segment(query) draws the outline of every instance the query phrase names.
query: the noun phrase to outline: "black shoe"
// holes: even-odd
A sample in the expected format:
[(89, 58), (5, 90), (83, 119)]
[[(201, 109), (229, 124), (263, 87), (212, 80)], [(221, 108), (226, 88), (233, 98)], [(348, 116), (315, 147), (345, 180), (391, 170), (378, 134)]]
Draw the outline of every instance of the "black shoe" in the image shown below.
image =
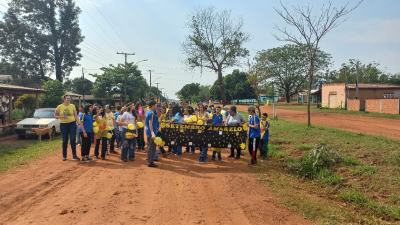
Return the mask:
[(228, 156), (228, 158), (235, 158), (233, 157), (235, 156), (232, 155)]
[(66, 161), (66, 157), (64, 157), (63, 156), (62, 161)]
[(240, 159), (240, 156), (236, 157), (233, 159)]
[(171, 154), (172, 153), (169, 153), (165, 152), (164, 154), (163, 152), (163, 157), (165, 157)]
[(157, 165), (153, 164), (149, 164), (148, 167), (155, 167), (153, 168), (159, 167)]
[(134, 161), (134, 159), (132, 158), (128, 159), (131, 161)]
[(126, 162), (127, 162), (127, 159), (124, 159), (121, 161)]
[(210, 159), (213, 161), (215, 161), (215, 158)]
[(75, 161), (81, 161), (79, 160), (81, 159), (76, 156), (74, 156), (73, 159)]
[(109, 152), (113, 154), (118, 154), (118, 152), (114, 150)]
[(86, 159), (88, 158), (83, 157), (82, 158), (81, 162), (88, 162), (90, 161)]
[(105, 160), (105, 157), (101, 157), (101, 160)]
[(93, 161), (94, 160), (89, 157), (87, 157), (85, 158), (89, 161)]
[(96, 154), (95, 158), (98, 159), (99, 158)]

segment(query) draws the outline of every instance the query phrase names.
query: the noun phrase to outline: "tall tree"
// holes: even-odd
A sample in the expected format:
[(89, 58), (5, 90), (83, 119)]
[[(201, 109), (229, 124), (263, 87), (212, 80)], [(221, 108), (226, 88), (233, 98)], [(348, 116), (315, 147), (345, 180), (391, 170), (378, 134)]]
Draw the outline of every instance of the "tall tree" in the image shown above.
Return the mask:
[[(345, 16), (355, 9), (361, 4), (362, 0), (358, 2), (356, 6), (352, 8), (348, 8), (348, 3), (344, 6), (337, 8), (333, 6), (330, 0), (327, 6), (328, 7), (322, 6), (320, 15), (315, 16), (312, 12), (313, 8), (310, 4), (306, 7), (302, 6), (293, 6), (293, 12), (290, 12), (287, 6), (285, 6), (281, 3), (283, 10), (275, 9), (279, 16), (281, 16), (288, 26), (293, 26), (300, 34), (300, 38), (290, 32), (286, 27), (282, 28), (275, 24), (275, 29), (284, 34), (281, 37), (274, 35), (277, 40), (291, 42), (303, 48), (306, 53), (310, 63), (308, 72), (309, 74), (308, 93), (311, 93), (311, 90), (313, 82), (315, 59), (320, 41), (328, 32), (339, 25), (347, 19), (340, 20), (344, 16)], [(311, 124), (310, 109), (311, 95), (309, 94), (309, 98), (307, 102), (308, 126), (312, 125)]]
[(183, 101), (193, 101), (192, 97), (194, 96), (192, 95), (198, 96), (200, 89), (200, 84), (198, 83), (191, 83), (183, 86), (176, 94), (182, 102)]
[[(379, 64), (375, 62), (366, 64), (362, 63), (358, 64), (359, 70), (359, 83), (386, 83), (388, 80), (384, 77), (389, 77), (379, 68)], [(349, 63), (343, 63), (338, 71), (335, 71), (334, 76), (332, 80), (333, 83), (356, 83), (356, 66), (354, 60), (349, 60)]]
[(182, 44), (182, 49), (186, 56), (185, 62), (189, 68), (195, 69), (198, 68), (205, 68), (217, 73), (218, 77), (218, 83), (221, 94), (221, 98), (224, 104), (226, 103), (226, 93), (223, 81), (222, 71), (227, 68), (240, 65), (241, 64), (240, 60), (244, 57), (248, 56), (249, 52), (243, 45), (250, 40), (249, 34), (243, 31), (243, 20), (241, 19), (234, 20), (231, 15), (231, 10), (223, 10), (219, 12), (212, 6), (199, 8), (188, 17), (185, 25), (189, 30), (190, 34), (186, 36), (186, 40)]
[(80, 49), (78, 46), (83, 40), (78, 17), (81, 12), (73, 0), (14, 0), (9, 3), (9, 7), (7, 12), (4, 16), (4, 21), (0, 21), (0, 44), (3, 50), (1, 54), (17, 64), (22, 65), (34, 75), (38, 74), (42, 78), (49, 72), (55, 71), (56, 79), (62, 82), (64, 77), (68, 77), (74, 66), (79, 66), (78, 62), (81, 58)]
[[(288, 44), (283, 46), (266, 50), (259, 51), (255, 58), (258, 64), (262, 67), (264, 66), (267, 73), (284, 92), (288, 104), (290, 101), (290, 97), (307, 87), (305, 86), (309, 77), (308, 71), (309, 69), (309, 61), (307, 56), (300, 45)], [(331, 55), (319, 50), (318, 49), (314, 61), (314, 74), (322, 70), (326, 70), (331, 63)]]
[(56, 80), (48, 80), (50, 81), (46, 81), (41, 88), (48, 91), (40, 96), (42, 104), (41, 107), (45, 108), (48, 107), (54, 108), (58, 106), (58, 105), (62, 103), (62, 99), (60, 98), (65, 94), (64, 90), (63, 85), (60, 81)]

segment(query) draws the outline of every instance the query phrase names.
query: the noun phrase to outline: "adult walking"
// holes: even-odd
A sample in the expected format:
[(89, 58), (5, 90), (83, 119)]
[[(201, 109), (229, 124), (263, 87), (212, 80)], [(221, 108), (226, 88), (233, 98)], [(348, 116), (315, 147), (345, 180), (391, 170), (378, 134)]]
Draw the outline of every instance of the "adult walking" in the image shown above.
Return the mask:
[(54, 118), (60, 119), (60, 128), (62, 135), (62, 140), (63, 140), (62, 144), (63, 156), (62, 160), (65, 161), (67, 157), (68, 136), (70, 139), (71, 148), (72, 150), (73, 160), (78, 161), (81, 159), (76, 156), (76, 140), (77, 124), (80, 123), (75, 106), (70, 103), (71, 99), (69, 95), (62, 96), (63, 104), (57, 106)]
[[(237, 113), (237, 109), (236, 106), (231, 106), (229, 110), (229, 114), (226, 120), (225, 126), (243, 126), (241, 125), (245, 123), (245, 120), (243, 116), (239, 113)], [(236, 157), (234, 155), (235, 149), (233, 148), (231, 148), (231, 152), (230, 156), (227, 157), (230, 158), (231, 158), (235, 157), (235, 160), (236, 159), (240, 159), (241, 152), (241, 148), (239, 146), (236, 150), (237, 150), (237, 154)]]
[[(143, 151), (141, 152), (145, 152), (144, 146), (145, 148), (144, 131), (144, 127), (141, 128), (137, 128), (138, 130), (138, 135), (137, 139), (138, 151), (141, 150)], [(142, 101), (141, 103), (140, 101), (136, 103), (135, 108), (135, 112), (137, 116), (136, 122), (142, 122), (143, 124), (144, 116), (144, 111)]]
[[(130, 137), (126, 138), (126, 133), (131, 132), (129, 133), (134, 133), (138, 136), (137, 121), (137, 115), (133, 103), (128, 103), (127, 106), (127, 111), (123, 113), (118, 123), (122, 128), (121, 136), (122, 140), (122, 144), (121, 145), (122, 149), (121, 154), (121, 160), (127, 163), (127, 159), (129, 156), (129, 160), (132, 161), (134, 160), (135, 154), (136, 138)], [(128, 124), (133, 124), (134, 126), (133, 130), (129, 130), (128, 126), (130, 125)]]
[(95, 120), (99, 129), (96, 135), (96, 142), (94, 154), (95, 154), (95, 158), (98, 159), (99, 157), (99, 151), (100, 141), (102, 146), (101, 151), (101, 159), (105, 161), (105, 157), (107, 150), (107, 138), (108, 130), (106, 124), (105, 112), (99, 105), (98, 107), (93, 109), (93, 117)]
[(156, 145), (154, 141), (156, 137), (157, 129), (158, 129), (157, 124), (155, 120), (156, 115), (154, 115), (154, 111), (156, 108), (156, 102), (153, 100), (151, 100), (148, 105), (149, 105), (149, 109), (146, 114), (145, 120), (148, 149), (148, 166), (151, 167), (158, 167), (158, 166), (154, 164), (154, 158), (156, 149)]
[[(80, 146), (81, 146), (82, 143), (81, 142), (80, 131), (79, 133), (80, 128), (80, 124), (77, 124), (77, 145)], [(81, 118), (81, 116), (83, 113), (83, 108), (82, 106), (78, 106), (78, 112), (77, 110), (78, 118)]]

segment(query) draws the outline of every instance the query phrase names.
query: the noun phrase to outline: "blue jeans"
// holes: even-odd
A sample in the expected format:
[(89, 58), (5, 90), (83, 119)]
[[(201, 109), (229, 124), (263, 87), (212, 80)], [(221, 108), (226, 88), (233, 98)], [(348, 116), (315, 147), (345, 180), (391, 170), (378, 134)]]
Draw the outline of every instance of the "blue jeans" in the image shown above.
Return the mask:
[(173, 146), (173, 154), (181, 155), (182, 153), (182, 146)]
[(221, 151), (218, 152), (216, 151), (213, 151), (212, 159), (215, 160), (216, 156), (217, 153), (218, 153), (218, 159), (221, 160)]
[(82, 143), (81, 144), (81, 140), (78, 130), (79, 132), (79, 125), (77, 125), (77, 132), (76, 130), (77, 138), (77, 144), (81, 145)]
[[(130, 130), (123, 128), (121, 135), (122, 140), (122, 144), (121, 159), (126, 161), (128, 153), (129, 153), (129, 159), (132, 160), (133, 160), (135, 156), (135, 152), (136, 138), (128, 139), (125, 136), (125, 134)], [(133, 130), (132, 133), (134, 133), (137, 131)]]
[(116, 138), (117, 148), (121, 146), (121, 133), (118, 129), (114, 129), (114, 134)]
[(207, 156), (207, 154), (208, 148), (206, 147), (205, 146), (202, 150), (199, 160), (199, 162), (204, 162)]
[(67, 157), (67, 150), (68, 142), (68, 138), (70, 138), (70, 142), (73, 156), (76, 156), (76, 136), (77, 126), (75, 121), (74, 121), (70, 123), (60, 123), (60, 128), (63, 142), (62, 143), (63, 157)]
[(190, 152), (195, 153), (195, 147), (193, 146), (186, 146), (186, 151), (184, 151), (188, 153), (189, 151), (190, 148), (191, 150), (192, 151)]

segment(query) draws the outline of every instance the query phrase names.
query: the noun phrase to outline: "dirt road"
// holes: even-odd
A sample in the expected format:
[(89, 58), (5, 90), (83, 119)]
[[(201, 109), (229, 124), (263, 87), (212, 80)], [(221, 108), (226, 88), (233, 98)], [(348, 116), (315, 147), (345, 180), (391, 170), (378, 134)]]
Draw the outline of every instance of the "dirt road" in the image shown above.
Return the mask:
[[(349, 115), (334, 113), (325, 113), (311, 112), (311, 123), (315, 125), (319, 125), (355, 132), (360, 133), (364, 133), (377, 136), (384, 136), (393, 139), (400, 139), (400, 120), (387, 119), (370, 117)], [(307, 112), (294, 110), (277, 109), (277, 116), (281, 119), (297, 122), (307, 123)], [(261, 109), (262, 112), (266, 112), (272, 117), (273, 110), (271, 106), (262, 106)], [(238, 110), (243, 111), (247, 111), (247, 106), (238, 106)]]
[(134, 162), (123, 162), (119, 159), (119, 155), (112, 155), (104, 161), (98, 160), (88, 163), (77, 162), (70, 160), (61, 162), (61, 150), (43, 160), (34, 162), (25, 168), (0, 176), (0, 224), (186, 224), (310, 224), (312, 223), (278, 205), (268, 189), (259, 184), (248, 166), (241, 160), (227, 159), (228, 150), (223, 150), (223, 161), (204, 164), (197, 163), (198, 153), (194, 155), (187, 153), (180, 156), (171, 155), (167, 158), (160, 158), (159, 168), (150, 168), (146, 166), (146, 153), (137, 153)]

